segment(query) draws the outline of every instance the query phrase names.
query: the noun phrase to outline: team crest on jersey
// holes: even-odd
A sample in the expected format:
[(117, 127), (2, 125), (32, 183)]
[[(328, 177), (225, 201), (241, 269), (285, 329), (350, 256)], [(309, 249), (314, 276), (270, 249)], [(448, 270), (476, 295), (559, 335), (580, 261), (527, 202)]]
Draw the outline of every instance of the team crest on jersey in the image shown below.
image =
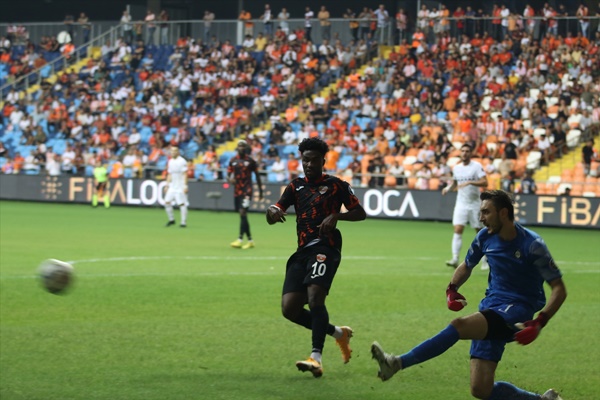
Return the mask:
[(316, 258), (319, 263), (325, 262), (326, 258), (326, 255), (322, 254), (317, 254)]
[(249, 161), (244, 161), (244, 163), (243, 163), (246, 168), (249, 164)]
[(519, 250), (516, 250), (514, 254), (517, 259), (519, 259), (521, 256), (521, 254)]
[(318, 189), (319, 193), (321, 194), (325, 194), (328, 190), (328, 186), (320, 186)]

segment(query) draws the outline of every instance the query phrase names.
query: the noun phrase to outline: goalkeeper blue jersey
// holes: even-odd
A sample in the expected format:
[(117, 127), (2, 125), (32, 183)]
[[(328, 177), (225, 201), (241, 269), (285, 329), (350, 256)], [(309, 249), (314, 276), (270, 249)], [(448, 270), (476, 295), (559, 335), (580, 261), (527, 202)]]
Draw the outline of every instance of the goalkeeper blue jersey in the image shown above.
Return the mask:
[(543, 286), (544, 281), (549, 282), (563, 276), (555, 263), (543, 239), (536, 233), (515, 223), (517, 234), (514, 240), (504, 241), (496, 234), (491, 234), (485, 228), (480, 231), (472, 243), (465, 260), (467, 267), (471, 269), (476, 266), (482, 257), (486, 256), (490, 268), (484, 302), (489, 306), (508, 304), (515, 302), (530, 306), (533, 313), (543, 308), (546, 301)]

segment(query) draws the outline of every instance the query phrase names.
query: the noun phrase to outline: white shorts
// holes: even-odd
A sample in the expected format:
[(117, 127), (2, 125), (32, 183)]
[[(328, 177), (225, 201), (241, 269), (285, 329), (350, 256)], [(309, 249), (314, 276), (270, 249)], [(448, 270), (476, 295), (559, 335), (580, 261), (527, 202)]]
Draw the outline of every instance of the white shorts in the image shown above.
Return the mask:
[(479, 220), (479, 207), (475, 208), (473, 207), (469, 208), (463, 207), (455, 207), (454, 210), (452, 222), (453, 225), (460, 225), (464, 226), (468, 224), (472, 227), (476, 229), (481, 229), (481, 224)]
[(189, 203), (188, 204), (187, 194), (185, 193), (181, 190), (176, 190), (168, 189), (164, 199), (165, 203), (166, 204), (175, 202), (176, 205), (186, 205), (186, 207)]

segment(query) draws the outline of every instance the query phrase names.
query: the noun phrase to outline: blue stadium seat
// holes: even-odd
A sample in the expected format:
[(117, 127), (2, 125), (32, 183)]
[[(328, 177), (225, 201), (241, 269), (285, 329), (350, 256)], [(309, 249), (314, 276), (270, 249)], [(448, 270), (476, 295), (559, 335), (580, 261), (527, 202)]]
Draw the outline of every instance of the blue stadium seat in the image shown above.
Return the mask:
[(340, 169), (344, 169), (352, 162), (353, 158), (354, 157), (350, 155), (341, 156), (337, 163), (337, 168)]
[(224, 167), (228, 165), (231, 158), (235, 156), (238, 153), (235, 151), (226, 151), (228, 152), (224, 152), (219, 158), (219, 161), (220, 165)]
[(215, 180), (214, 176), (214, 172), (210, 170), (206, 169), (205, 169), (202, 173), (203, 180), (208, 182), (213, 181)]

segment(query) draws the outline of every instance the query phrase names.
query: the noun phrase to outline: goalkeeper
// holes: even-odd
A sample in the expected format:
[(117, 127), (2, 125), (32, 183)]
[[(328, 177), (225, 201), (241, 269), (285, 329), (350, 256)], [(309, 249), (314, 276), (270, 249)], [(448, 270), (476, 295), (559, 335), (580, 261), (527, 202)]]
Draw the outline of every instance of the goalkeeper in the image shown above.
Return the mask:
[[(555, 264), (545, 243), (539, 235), (514, 222), (514, 207), (508, 193), (498, 190), (492, 190), (481, 193), (480, 218), (485, 228), (480, 231), (472, 243), (465, 260), (457, 268), (446, 291), (447, 305), (451, 311), (460, 311), (466, 304), (466, 299), (457, 291), (469, 278), (473, 269), (483, 256), (487, 256), (490, 267), (486, 296), (480, 303), (478, 312), (455, 319), (441, 332), (400, 356), (385, 353), (377, 341), (372, 344), (371, 351), (380, 368), (378, 376), (384, 381), (389, 379), (398, 371), (439, 356), (460, 340), (472, 340), (470, 369), (471, 394), (476, 398), (489, 400), (512, 399), (516, 400), (545, 399), (559, 400), (560, 396), (552, 388), (542, 395), (525, 391), (507, 382), (495, 381), (495, 372), (507, 342), (517, 341), (524, 346), (534, 341), (548, 322), (557, 312), (566, 298), (566, 290), (561, 273)], [(544, 280), (551, 286), (551, 293), (547, 303), (543, 288)]]

